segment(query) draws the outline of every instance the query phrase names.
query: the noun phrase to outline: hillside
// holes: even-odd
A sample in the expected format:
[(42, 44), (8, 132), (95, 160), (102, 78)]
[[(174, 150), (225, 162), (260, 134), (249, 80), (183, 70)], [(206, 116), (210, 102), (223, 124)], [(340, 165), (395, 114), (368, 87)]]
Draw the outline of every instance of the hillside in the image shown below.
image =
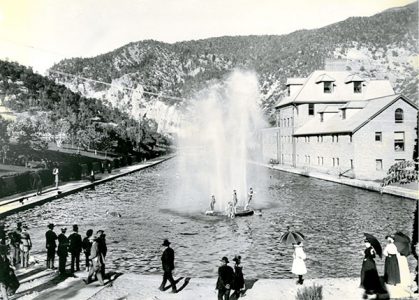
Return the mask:
[(35, 149), (45, 149), (49, 142), (60, 144), (67, 143), (86, 149), (90, 148), (98, 150), (113, 151), (120, 153), (142, 152), (148, 155), (152, 153), (154, 144), (166, 142), (165, 138), (157, 133), (155, 122), (143, 117), (139, 122), (117, 108), (113, 108), (96, 99), (85, 97), (71, 91), (63, 85), (57, 84), (53, 81), (32, 71), (31, 69), (15, 63), (0, 60), (0, 102), (15, 113), (17, 119), (13, 122), (7, 122), (0, 117), (0, 142), (2, 146), (10, 141)]
[(390, 79), (397, 92), (402, 93), (417, 102), (418, 66), (414, 64), (417, 59), (418, 24), (417, 3), (413, 3), (404, 7), (388, 10), (370, 17), (354, 17), (319, 29), (298, 31), (285, 35), (221, 37), (170, 44), (150, 40), (131, 43), (108, 53), (91, 58), (76, 58), (64, 60), (52, 67), (50, 71), (59, 71), (113, 84), (111, 86), (51, 72), (50, 77), (85, 96), (94, 97), (107, 101), (127, 112), (134, 118), (138, 118), (145, 113), (158, 122), (161, 131), (175, 130), (179, 116), (179, 107), (186, 105), (188, 101), (152, 96), (142, 93), (147, 92), (159, 93), (188, 99), (198, 90), (212, 81), (221, 79), (234, 68), (242, 68), (255, 70), (259, 76), (262, 95), (261, 104), (268, 118), (272, 116), (274, 105), (282, 95), (286, 78), (306, 76), (316, 69), (323, 69), (326, 59), (343, 59), (347, 69), (360, 72), (365, 76)]

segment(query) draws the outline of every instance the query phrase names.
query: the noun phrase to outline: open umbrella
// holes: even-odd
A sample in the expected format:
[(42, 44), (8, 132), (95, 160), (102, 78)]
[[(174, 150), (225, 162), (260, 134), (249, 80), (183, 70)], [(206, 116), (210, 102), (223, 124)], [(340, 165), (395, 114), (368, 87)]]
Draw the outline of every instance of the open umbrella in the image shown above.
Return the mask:
[(382, 249), (381, 245), (377, 239), (372, 235), (367, 233), (364, 233), (365, 237), (374, 249), (377, 254), (381, 259), (382, 257)]
[(289, 225), (287, 228), (287, 232), (282, 235), (280, 239), (280, 243), (291, 244), (302, 242), (305, 238), (303, 234), (297, 231), (291, 231)]
[(404, 256), (409, 256), (411, 253), (411, 242), (410, 238), (401, 232), (396, 232), (394, 235), (394, 243), (399, 253)]

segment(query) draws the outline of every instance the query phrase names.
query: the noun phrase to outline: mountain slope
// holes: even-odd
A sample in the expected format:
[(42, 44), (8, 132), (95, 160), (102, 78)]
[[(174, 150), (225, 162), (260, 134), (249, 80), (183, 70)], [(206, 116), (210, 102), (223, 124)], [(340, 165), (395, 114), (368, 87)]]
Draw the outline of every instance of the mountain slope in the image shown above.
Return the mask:
[(135, 118), (145, 113), (158, 122), (161, 130), (173, 130), (180, 116), (178, 108), (189, 101), (146, 95), (144, 91), (189, 99), (198, 90), (212, 81), (221, 79), (234, 68), (254, 69), (259, 74), (262, 97), (261, 103), (268, 117), (272, 115), (274, 105), (282, 94), (286, 78), (306, 76), (316, 69), (324, 69), (325, 59), (340, 59), (345, 61), (346, 68), (363, 73), (365, 76), (390, 79), (397, 92), (401, 92), (416, 101), (418, 77), (416, 61), (418, 56), (417, 52), (418, 28), (417, 2), (404, 7), (388, 10), (370, 17), (354, 17), (319, 29), (298, 31), (285, 35), (220, 37), (169, 44), (150, 40), (131, 43), (108, 53), (91, 58), (76, 58), (64, 60), (52, 67), (50, 71), (60, 71), (114, 84), (110, 86), (51, 72), (49, 76), (86, 96), (93, 96), (107, 101), (129, 113)]

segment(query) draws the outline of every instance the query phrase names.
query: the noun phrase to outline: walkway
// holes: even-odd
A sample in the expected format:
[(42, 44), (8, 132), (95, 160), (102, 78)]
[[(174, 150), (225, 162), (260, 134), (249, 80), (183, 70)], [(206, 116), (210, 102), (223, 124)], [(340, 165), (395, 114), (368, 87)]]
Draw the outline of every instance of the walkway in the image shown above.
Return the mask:
[(280, 165), (274, 165), (256, 162), (250, 162), (255, 164), (276, 170), (288, 172), (301, 175), (338, 183), (373, 191), (411, 199), (415, 200), (419, 200), (419, 196), (418, 183), (416, 183), (416, 189), (409, 188), (405, 188), (400, 186), (395, 186), (391, 185), (383, 188), (378, 182), (361, 180), (348, 178), (344, 177), (338, 177), (333, 175), (317, 172), (312, 170), (308, 170), (296, 168), (290, 166)]
[(159, 157), (145, 162), (112, 170), (111, 174), (106, 173), (102, 174), (97, 174), (97, 180), (93, 182), (86, 180), (68, 182), (60, 185), (58, 190), (54, 188), (50, 188), (44, 191), (40, 196), (33, 193), (21, 194), (13, 198), (0, 199), (0, 218), (10, 214), (30, 208), (34, 206), (54, 200), (82, 190), (114, 179), (140, 170), (148, 167), (153, 166), (173, 157), (173, 155), (169, 155), (167, 156)]

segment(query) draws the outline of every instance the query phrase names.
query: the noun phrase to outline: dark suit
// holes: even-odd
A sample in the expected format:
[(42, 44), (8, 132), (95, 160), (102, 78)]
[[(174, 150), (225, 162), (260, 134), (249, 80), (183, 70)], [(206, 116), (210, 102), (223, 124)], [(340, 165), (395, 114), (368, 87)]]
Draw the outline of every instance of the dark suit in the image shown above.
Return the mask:
[(63, 274), (65, 273), (66, 261), (68, 254), (68, 244), (69, 246), (68, 239), (63, 232), (62, 233), (58, 235), (58, 245), (57, 254), (59, 257), (59, 271), (62, 275)]
[(80, 254), (82, 250), (82, 240), (81, 235), (76, 232), (74, 232), (68, 237), (69, 243), (69, 251), (71, 254), (71, 272), (73, 273), (75, 269), (75, 263), (76, 265), (76, 271), (80, 271)]
[(176, 292), (176, 284), (174, 278), (173, 280), (172, 272), (174, 268), (174, 251), (171, 247), (167, 247), (164, 251), (161, 257), (163, 272), (164, 270), (163, 279), (163, 280), (160, 287), (161, 291), (163, 289), (167, 281), (168, 279), (170, 283), (172, 288), (172, 291)]
[(57, 237), (56, 233), (52, 230), (51, 229), (47, 231), (45, 235), (46, 239), (47, 259), (47, 268), (54, 268), (54, 264), (56, 248), (56, 243)]
[(218, 289), (218, 300), (223, 300), (223, 297), (225, 300), (229, 300), (230, 292), (231, 289), (233, 284), (234, 278), (235, 275), (233, 270), (230, 266), (226, 265), (224, 265), (218, 268), (218, 278), (216, 286), (216, 289)]

